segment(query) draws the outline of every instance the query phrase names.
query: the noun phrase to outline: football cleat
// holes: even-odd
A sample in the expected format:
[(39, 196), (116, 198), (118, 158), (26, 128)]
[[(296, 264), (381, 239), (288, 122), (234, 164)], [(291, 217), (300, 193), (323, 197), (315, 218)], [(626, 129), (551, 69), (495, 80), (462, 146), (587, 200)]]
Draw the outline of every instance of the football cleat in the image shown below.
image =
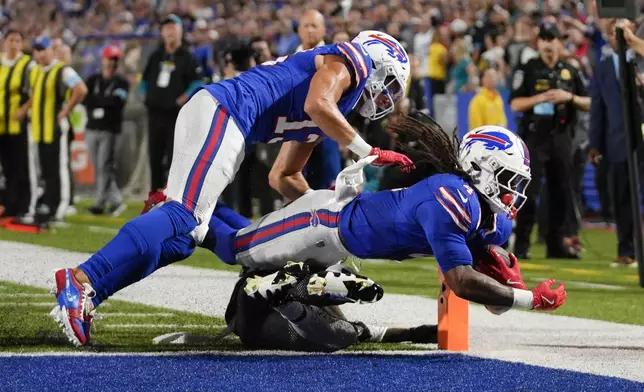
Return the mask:
[(141, 216), (154, 208), (161, 205), (167, 200), (167, 196), (165, 192), (167, 190), (164, 188), (154, 192), (149, 192), (149, 195), (141, 212)]
[(91, 309), (91, 298), (94, 297), (95, 293), (91, 286), (85, 283), (81, 285), (74, 276), (73, 270), (68, 268), (55, 271), (55, 282), (52, 288), (52, 292), (56, 297), (58, 305), (53, 308), (50, 315), (62, 328), (68, 339), (76, 346), (84, 345), (89, 343), (91, 339), (91, 329), (94, 313)]
[(382, 298), (384, 291), (382, 287), (369, 278), (354, 274), (351, 270), (342, 267), (338, 268), (331, 267), (325, 271), (312, 275), (307, 285), (308, 294), (312, 296), (324, 296), (336, 302), (341, 303), (351, 302), (356, 303), (373, 303), (378, 301)]
[(244, 290), (248, 296), (258, 299), (261, 298), (268, 301), (273, 306), (279, 305), (286, 299), (289, 289), (296, 285), (301, 278), (309, 273), (308, 266), (301, 262), (288, 262), (286, 266), (274, 273), (264, 276), (256, 276), (247, 278)]

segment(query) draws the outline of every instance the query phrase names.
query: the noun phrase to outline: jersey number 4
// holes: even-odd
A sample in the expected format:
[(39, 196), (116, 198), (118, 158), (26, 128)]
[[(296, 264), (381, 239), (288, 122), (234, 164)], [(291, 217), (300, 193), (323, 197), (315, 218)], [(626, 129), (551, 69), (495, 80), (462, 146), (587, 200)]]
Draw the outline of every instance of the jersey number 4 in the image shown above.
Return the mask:
[[(314, 122), (310, 120), (306, 121), (288, 121), (286, 117), (283, 116), (278, 118), (275, 130), (273, 133), (272, 137), (268, 142), (268, 144), (280, 142), (284, 139), (284, 131), (296, 131), (301, 130), (307, 128), (316, 128), (317, 126)], [(308, 134), (305, 143), (311, 143), (317, 141), (321, 135), (316, 134)]]

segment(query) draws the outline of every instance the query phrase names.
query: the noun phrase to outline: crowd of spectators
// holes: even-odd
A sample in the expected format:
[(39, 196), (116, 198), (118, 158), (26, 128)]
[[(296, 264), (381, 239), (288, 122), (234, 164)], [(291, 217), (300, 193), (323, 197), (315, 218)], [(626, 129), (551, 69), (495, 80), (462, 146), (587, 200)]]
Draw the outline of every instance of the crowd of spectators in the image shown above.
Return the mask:
[(601, 50), (605, 43), (598, 28), (595, 8), (592, 3), (587, 7), (580, 1), (509, 1), (473, 0), (469, 1), (421, 0), (406, 1), (348, 0), (333, 2), (319, 0), (247, 1), (171, 0), (6, 0), (2, 15), (2, 23), (14, 21), (31, 37), (45, 33), (60, 38), (74, 48), (83, 74), (88, 74), (100, 68), (100, 48), (109, 43), (119, 42), (124, 50), (126, 66), (133, 75), (141, 69), (141, 45), (155, 40), (163, 17), (171, 12), (183, 18), (187, 39), (194, 47), (196, 55), (204, 64), (204, 75), (217, 79), (224, 75), (226, 48), (242, 39), (263, 39), (268, 43), (272, 54), (277, 57), (293, 53), (301, 42), (297, 32), (299, 18), (306, 9), (317, 9), (325, 16), (327, 41), (346, 39), (365, 29), (381, 30), (397, 38), (420, 62), (420, 75), (431, 79), (434, 93), (477, 90), (482, 70), (495, 67), (500, 74), (498, 80), (499, 87), (506, 87), (512, 69), (534, 55), (536, 33), (539, 23), (545, 20), (555, 22), (566, 37), (565, 45), (568, 53), (577, 58), (588, 72), (601, 56)]

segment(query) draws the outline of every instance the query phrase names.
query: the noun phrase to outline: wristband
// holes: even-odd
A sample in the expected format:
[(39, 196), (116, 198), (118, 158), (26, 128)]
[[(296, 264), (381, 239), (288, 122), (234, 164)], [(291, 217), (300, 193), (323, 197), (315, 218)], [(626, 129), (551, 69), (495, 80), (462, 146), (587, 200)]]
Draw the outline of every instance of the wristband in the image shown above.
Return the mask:
[(514, 299), (512, 307), (516, 308), (533, 309), (533, 295), (532, 291), (525, 290), (513, 288), (514, 295)]
[(354, 152), (360, 159), (364, 158), (371, 153), (372, 148), (358, 133), (356, 135), (349, 145), (347, 147), (350, 151)]

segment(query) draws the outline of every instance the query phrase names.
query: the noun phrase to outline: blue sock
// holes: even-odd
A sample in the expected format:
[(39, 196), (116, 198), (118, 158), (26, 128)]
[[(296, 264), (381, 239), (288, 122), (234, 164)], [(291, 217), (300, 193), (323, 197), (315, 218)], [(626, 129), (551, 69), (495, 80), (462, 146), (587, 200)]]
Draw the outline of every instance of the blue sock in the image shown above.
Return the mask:
[(93, 301), (96, 306), (120, 289), (148, 275), (156, 269), (160, 260), (162, 249), (162, 243), (169, 238), (188, 234), (196, 227), (197, 222), (193, 215), (184, 206), (177, 202), (169, 202), (158, 208), (136, 218), (124, 225), (116, 236), (100, 250), (79, 267), (88, 277), (97, 294)]
[(209, 230), (204, 240), (200, 246), (211, 251), (223, 261), (228, 264), (235, 265), (235, 260), (234, 243), (238, 229), (232, 227), (214, 215), (213, 215), (209, 223)]
[(220, 202), (218, 202), (214, 211), (213, 216), (215, 216), (225, 223), (231, 227), (239, 230), (251, 225), (251, 221), (238, 213), (224, 204)]

